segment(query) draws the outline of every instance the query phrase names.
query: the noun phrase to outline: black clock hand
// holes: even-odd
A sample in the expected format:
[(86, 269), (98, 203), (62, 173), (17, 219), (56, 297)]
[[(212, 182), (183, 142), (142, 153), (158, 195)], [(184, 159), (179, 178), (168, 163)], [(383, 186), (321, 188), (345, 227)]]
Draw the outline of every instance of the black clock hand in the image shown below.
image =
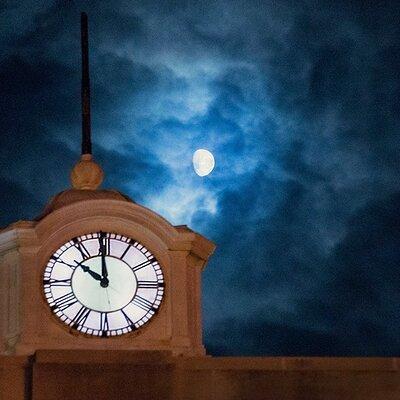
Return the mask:
[(101, 233), (100, 240), (100, 248), (101, 254), (102, 270), (102, 274), (103, 278), (107, 278), (108, 276), (107, 265), (106, 267), (105, 250), (104, 237)]
[(97, 273), (93, 271), (87, 266), (77, 262), (78, 261), (74, 260), (78, 265), (79, 266), (81, 267), (83, 271), (89, 273), (95, 280), (102, 281), (102, 276)]
[[(108, 277), (108, 273), (106, 263), (105, 255), (102, 251), (102, 276), (106, 278)], [(104, 251), (104, 246), (103, 249)]]
[(109, 283), (108, 277), (108, 273), (106, 264), (105, 255), (106, 257), (105, 250), (105, 245), (104, 241), (105, 237), (103, 232), (100, 232), (99, 241), (99, 246), (101, 255), (102, 271), (102, 278), (100, 282), (100, 286), (104, 288), (107, 288)]

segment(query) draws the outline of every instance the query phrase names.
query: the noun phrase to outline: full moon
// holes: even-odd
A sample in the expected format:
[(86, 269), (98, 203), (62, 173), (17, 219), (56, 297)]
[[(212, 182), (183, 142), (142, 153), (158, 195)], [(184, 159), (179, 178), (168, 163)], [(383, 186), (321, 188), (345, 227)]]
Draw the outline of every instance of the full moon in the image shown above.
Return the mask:
[(210, 151), (203, 149), (199, 149), (194, 152), (193, 157), (193, 166), (195, 171), (197, 175), (201, 176), (205, 176), (211, 173), (214, 168), (215, 164), (214, 156), (213, 155)]

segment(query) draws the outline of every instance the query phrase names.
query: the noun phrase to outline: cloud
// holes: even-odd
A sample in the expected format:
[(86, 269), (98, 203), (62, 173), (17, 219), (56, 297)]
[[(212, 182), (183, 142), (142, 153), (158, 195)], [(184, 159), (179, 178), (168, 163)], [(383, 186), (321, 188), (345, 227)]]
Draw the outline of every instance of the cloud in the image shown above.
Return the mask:
[[(41, 210), (41, 203), (35, 200), (31, 193), (15, 183), (0, 177), (1, 196), (2, 202), (0, 217), (0, 227), (4, 227), (13, 222), (18, 218), (18, 220), (27, 219), (33, 215), (38, 215)], [(27, 199), (31, 199), (28, 203)]]
[[(186, 224), (215, 241), (218, 248), (203, 276), (205, 340), (215, 354), (395, 354), (399, 349), (395, 327), (398, 283), (395, 272), (399, 261), (397, 227), (400, 86), (396, 78), (398, 69), (399, 28), (395, 17), (398, 5), (315, 2), (199, 1), (149, 3), (122, 1), (112, 3), (101, 1), (83, 6), (89, 14), (94, 151), (106, 174), (105, 186), (118, 189), (177, 224)], [(51, 195), (68, 187), (68, 172), (79, 156), (80, 108), (79, 12), (83, 3), (50, 3), (44, 7), (27, 0), (21, 5), (30, 11), (29, 16), (8, 4), (1, 9), (7, 23), (2, 25), (0, 76), (2, 95), (0, 182), (3, 192), (2, 223), (24, 217), (32, 218)], [(211, 175), (202, 180), (192, 171), (191, 158), (196, 148), (207, 148), (215, 155), (216, 167)], [(242, 336), (243, 326), (251, 327), (247, 343)]]

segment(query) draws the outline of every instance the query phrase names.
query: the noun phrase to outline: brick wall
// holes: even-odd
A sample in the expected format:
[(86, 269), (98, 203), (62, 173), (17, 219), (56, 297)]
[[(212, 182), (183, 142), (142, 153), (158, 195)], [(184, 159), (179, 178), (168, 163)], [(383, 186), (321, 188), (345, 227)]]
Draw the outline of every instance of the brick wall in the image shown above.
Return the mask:
[(83, 399), (110, 400), (140, 399), (145, 400), (161, 399), (188, 400), (234, 400), (239, 399), (264, 400), (328, 400), (332, 399), (349, 400), (400, 400), (400, 363), (398, 358), (362, 358), (244, 357), (203, 357), (193, 358), (173, 357), (167, 352), (101, 351), (49, 351), (41, 350), (32, 358), (6, 356), (0, 357), (0, 400), (79, 400)]

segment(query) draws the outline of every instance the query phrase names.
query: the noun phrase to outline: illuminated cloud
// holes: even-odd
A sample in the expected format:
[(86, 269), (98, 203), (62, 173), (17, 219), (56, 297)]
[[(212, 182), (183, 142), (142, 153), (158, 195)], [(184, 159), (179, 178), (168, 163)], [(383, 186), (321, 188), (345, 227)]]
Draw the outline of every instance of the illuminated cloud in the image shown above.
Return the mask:
[[(398, 206), (399, 114), (398, 53), (400, 37), (395, 2), (385, 6), (373, 3), (356, 8), (352, 2), (332, 4), (321, 0), (317, 7), (309, 2), (212, 1), (157, 2), (130, 2), (122, 1), (85, 3), (90, 21), (94, 153), (105, 170), (105, 186), (118, 189), (177, 224), (186, 224), (215, 241), (218, 248), (203, 276), (205, 342), (214, 354), (331, 354), (387, 355), (399, 353), (399, 323), (393, 306), (399, 303), (400, 283), (393, 274), (400, 261)], [(79, 154), (80, 116), (79, 12), (83, 3), (45, 3), (25, 0), (14, 7), (2, 7), (6, 23), (1, 26), (0, 43), (3, 57), (0, 65), (1, 109), (0, 181), (3, 195), (1, 224), (36, 216), (49, 197), (69, 186), (68, 175)], [(197, 147), (211, 150), (217, 161), (216, 169), (203, 181), (192, 172), (191, 157)], [(244, 325), (249, 336), (242, 335)]]

